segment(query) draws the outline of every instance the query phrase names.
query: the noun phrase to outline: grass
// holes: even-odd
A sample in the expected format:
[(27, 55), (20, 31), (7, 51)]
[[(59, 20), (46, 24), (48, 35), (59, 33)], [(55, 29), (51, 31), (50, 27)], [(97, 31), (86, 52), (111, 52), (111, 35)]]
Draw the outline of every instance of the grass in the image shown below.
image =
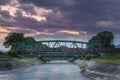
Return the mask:
[(15, 57), (5, 54), (0, 54), (0, 61), (4, 61), (15, 60), (35, 60), (39, 58), (37, 57), (27, 57), (21, 56)]
[[(91, 59), (95, 61), (105, 63), (116, 64), (120, 64), (120, 53), (107, 53), (100, 56), (96, 57), (94, 57), (90, 55), (86, 55), (85, 57), (81, 57), (81, 59), (85, 59), (90, 60)], [(27, 57), (21, 56), (15, 57), (5, 54), (0, 53), (0, 60), (35, 60), (39, 58), (37, 57)], [(49, 61), (49, 58), (44, 58), (47, 60), (48, 59)], [(65, 58), (61, 58), (59, 59), (63, 59)], [(51, 57), (50, 60), (52, 59)], [(58, 59), (58, 58), (57, 57), (57, 59)]]
[(5, 54), (0, 54), (0, 60), (3, 61), (7, 60), (11, 60), (14, 59), (10, 56)]
[(37, 57), (27, 57), (22, 56), (18, 57), (15, 57), (12, 59), (17, 60), (35, 60), (39, 58)]
[(113, 64), (120, 64), (120, 59), (92, 59), (95, 61), (104, 63)]
[(113, 64), (120, 64), (120, 53), (105, 53), (107, 54), (103, 54), (103, 55), (93, 59), (92, 60), (99, 62)]

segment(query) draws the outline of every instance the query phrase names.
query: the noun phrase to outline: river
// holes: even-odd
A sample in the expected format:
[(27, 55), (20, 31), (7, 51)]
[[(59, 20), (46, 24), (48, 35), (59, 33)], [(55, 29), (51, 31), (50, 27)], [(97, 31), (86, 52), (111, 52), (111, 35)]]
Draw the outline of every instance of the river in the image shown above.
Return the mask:
[(7, 71), (0, 71), (0, 80), (92, 80), (90, 79), (85, 77), (80, 73), (80, 69), (79, 66), (73, 64), (63, 60), (64, 61), (50, 61), (46, 63), (30, 67), (24, 68), (14, 69)]

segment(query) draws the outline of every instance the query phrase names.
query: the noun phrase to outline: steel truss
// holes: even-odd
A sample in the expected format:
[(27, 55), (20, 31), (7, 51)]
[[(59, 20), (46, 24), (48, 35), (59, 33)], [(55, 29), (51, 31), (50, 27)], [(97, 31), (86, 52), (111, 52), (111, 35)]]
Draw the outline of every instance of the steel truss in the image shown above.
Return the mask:
[(19, 55), (23, 55), (30, 56), (30, 55), (32, 56), (47, 57), (47, 56), (54, 57), (65, 57), (63, 56), (70, 57), (75, 57), (82, 56), (86, 54), (91, 51), (93, 51), (99, 53), (98, 49), (94, 48), (95, 49), (90, 49), (88, 50), (86, 46), (88, 43), (86, 42), (73, 41), (61, 40), (46, 40), (48, 41), (44, 41), (30, 42), (29, 41), (27, 42), (15, 43), (13, 47), (13, 49), (17, 50), (17, 52)]

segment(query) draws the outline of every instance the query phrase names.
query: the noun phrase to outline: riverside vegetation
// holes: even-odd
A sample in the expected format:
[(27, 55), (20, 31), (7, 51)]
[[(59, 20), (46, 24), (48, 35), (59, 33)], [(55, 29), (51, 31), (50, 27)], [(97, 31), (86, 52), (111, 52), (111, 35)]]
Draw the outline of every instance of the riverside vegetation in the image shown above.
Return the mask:
[(106, 63), (113, 64), (120, 64), (120, 53), (105, 53), (99, 56), (95, 56), (91, 54), (86, 54), (88, 55), (82, 56), (80, 58), (80, 60), (92, 60), (98, 62)]
[[(3, 53), (3, 52), (0, 52), (0, 63), (1, 63), (1, 66), (0, 67), (2, 67), (1, 69), (5, 69), (5, 70), (8, 70), (14, 68), (13, 64), (11, 62), (15, 62), (15, 64), (18, 64), (16, 62), (18, 61), (18, 63), (21, 63), (19, 61), (23, 61), (24, 62), (24, 61), (29, 61), (32, 60), (33, 61), (34, 60), (34, 61), (37, 61), (38, 60), (38, 57), (25, 57), (25, 56), (17, 56), (16, 54), (14, 54), (14, 52), (12, 53), (11, 52), (8, 52), (8, 53)], [(35, 64), (33, 63), (33, 64)], [(4, 64), (3, 63), (4, 63)], [(3, 64), (3, 65), (2, 65)]]

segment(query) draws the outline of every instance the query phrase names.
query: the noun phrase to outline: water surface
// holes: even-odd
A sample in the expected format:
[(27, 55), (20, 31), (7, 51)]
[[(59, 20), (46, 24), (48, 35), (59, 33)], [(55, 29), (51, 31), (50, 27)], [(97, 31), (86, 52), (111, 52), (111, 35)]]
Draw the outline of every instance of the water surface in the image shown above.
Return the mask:
[(48, 62), (44, 64), (37, 65), (32, 67), (25, 68), (15, 69), (7, 71), (0, 71), (0, 80), (92, 80), (88, 78), (87, 78), (81, 75), (83, 74), (80, 73), (80, 69), (79, 66), (75, 65), (72, 64), (66, 61), (51, 61), (49, 62)]

